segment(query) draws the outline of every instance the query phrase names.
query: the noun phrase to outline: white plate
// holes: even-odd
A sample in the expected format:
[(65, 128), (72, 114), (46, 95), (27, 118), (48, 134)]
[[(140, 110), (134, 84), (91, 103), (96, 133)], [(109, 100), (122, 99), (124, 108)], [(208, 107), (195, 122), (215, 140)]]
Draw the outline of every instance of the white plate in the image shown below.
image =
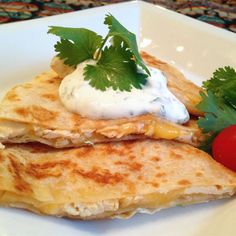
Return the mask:
[[(129, 30), (137, 34), (139, 41), (140, 49), (144, 50), (175, 65), (183, 71), (188, 78), (199, 84), (204, 79), (208, 79), (216, 68), (226, 65), (236, 66), (236, 34), (209, 25), (154, 5), (138, 1), (107, 6), (40, 19), (1, 25), (0, 30), (0, 94), (17, 83), (29, 80), (39, 73), (48, 69), (50, 61), (54, 53), (53, 45), (58, 38), (46, 33), (49, 25), (54, 25), (89, 28), (103, 34), (108, 31), (103, 24), (104, 15), (109, 12), (119, 19)], [(236, 217), (236, 201), (232, 199), (191, 206), (168, 209), (152, 215), (138, 215), (128, 220), (112, 220), (84, 222), (40, 216), (20, 210), (10, 209), (0, 209), (0, 236), (66, 236), (79, 236), (96, 235), (111, 236), (133, 235), (190, 236), (227, 236), (236, 235), (235, 221)]]

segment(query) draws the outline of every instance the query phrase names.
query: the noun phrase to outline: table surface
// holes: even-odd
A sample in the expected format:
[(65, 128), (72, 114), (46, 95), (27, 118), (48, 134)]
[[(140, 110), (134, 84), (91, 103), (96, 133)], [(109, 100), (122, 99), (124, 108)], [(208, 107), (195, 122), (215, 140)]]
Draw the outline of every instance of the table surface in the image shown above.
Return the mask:
[[(7, 23), (48, 16), (55, 15), (78, 10), (81, 10), (98, 6), (101, 6), (113, 3), (126, 2), (121, 0), (100, 0), (96, 1), (84, 0), (14, 0), (0, 0), (0, 23)], [(203, 21), (231, 31), (236, 33), (236, 0), (196, 0), (192, 1), (184, 0), (145, 0), (148, 2), (161, 5), (167, 8)]]

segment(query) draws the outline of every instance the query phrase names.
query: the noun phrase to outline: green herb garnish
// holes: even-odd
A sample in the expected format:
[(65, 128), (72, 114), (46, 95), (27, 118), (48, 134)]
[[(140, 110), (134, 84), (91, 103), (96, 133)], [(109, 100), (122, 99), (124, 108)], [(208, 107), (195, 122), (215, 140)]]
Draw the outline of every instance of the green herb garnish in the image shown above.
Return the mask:
[[(123, 47), (119, 47), (109, 46), (111, 47), (106, 47), (101, 55), (101, 57), (97, 63), (97, 65), (88, 65), (85, 67), (85, 71), (84, 75), (86, 80), (90, 80), (90, 83), (93, 87), (98, 88), (104, 91), (106, 88), (111, 86), (114, 90), (118, 89), (122, 91), (131, 91), (132, 86), (136, 88), (141, 89), (141, 84), (145, 84), (146, 80), (146, 75), (142, 73), (137, 72), (137, 67), (134, 60), (129, 60), (131, 53)], [(99, 76), (99, 80), (97, 79)]]
[(48, 33), (50, 33), (58, 36), (62, 39), (53, 46), (55, 47), (55, 51), (58, 52), (57, 56), (61, 59), (63, 59), (65, 64), (71, 66), (75, 66), (84, 61), (89, 59), (93, 59), (94, 54), (97, 49), (101, 46), (102, 42), (102, 36), (99, 35), (94, 32), (87, 29), (81, 28), (69, 28), (53, 26), (49, 29)]
[(203, 83), (203, 87), (204, 87), (208, 90), (212, 91), (217, 97), (221, 97), (224, 99), (236, 108), (236, 71), (232, 68), (228, 66), (225, 66), (227, 67), (217, 69), (213, 74), (213, 77), (209, 80)]
[(150, 73), (148, 69), (144, 63), (139, 53), (135, 34), (134, 34), (129, 31), (123, 26), (111, 15), (107, 15), (105, 19), (104, 24), (108, 25), (109, 29), (108, 37), (112, 37), (112, 36), (116, 39), (118, 39), (118, 41), (114, 41), (114, 43), (117, 42), (119, 44), (114, 46), (119, 46), (120, 42), (123, 42), (125, 47), (131, 51), (134, 58), (137, 64), (140, 65), (150, 76)]
[(213, 77), (209, 80), (203, 83), (203, 87), (208, 91), (205, 93), (201, 92), (202, 101), (196, 107), (205, 113), (205, 116), (197, 121), (199, 126), (204, 132), (209, 134), (209, 138), (203, 145), (204, 150), (211, 152), (211, 145), (214, 138), (220, 131), (227, 127), (236, 123), (236, 71), (230, 67), (218, 68), (213, 74)]
[[(111, 86), (114, 90), (129, 91), (134, 87), (140, 90), (147, 81), (146, 79), (150, 73), (139, 54), (135, 35), (127, 30), (126, 28), (119, 23), (115, 17), (109, 14), (105, 18), (104, 24), (108, 25), (109, 31), (105, 38), (90, 30), (82, 28), (70, 28), (51, 26), (48, 32), (58, 36), (62, 39), (56, 43), (54, 47), (58, 57), (63, 60), (66, 65), (72, 66), (76, 67), (79, 63), (91, 59), (97, 60), (95, 65), (87, 65), (84, 70), (85, 80), (88, 80), (90, 85), (95, 88), (104, 91)], [(138, 67), (139, 65), (143, 70), (142, 72)]]

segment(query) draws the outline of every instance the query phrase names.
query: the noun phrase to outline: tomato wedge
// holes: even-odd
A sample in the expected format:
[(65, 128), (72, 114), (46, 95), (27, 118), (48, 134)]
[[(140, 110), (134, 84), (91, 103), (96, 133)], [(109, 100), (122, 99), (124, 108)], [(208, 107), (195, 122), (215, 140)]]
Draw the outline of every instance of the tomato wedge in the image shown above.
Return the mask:
[(233, 125), (226, 128), (219, 133), (214, 140), (212, 146), (213, 155), (214, 159), (222, 164), (228, 168), (236, 172), (236, 125)]

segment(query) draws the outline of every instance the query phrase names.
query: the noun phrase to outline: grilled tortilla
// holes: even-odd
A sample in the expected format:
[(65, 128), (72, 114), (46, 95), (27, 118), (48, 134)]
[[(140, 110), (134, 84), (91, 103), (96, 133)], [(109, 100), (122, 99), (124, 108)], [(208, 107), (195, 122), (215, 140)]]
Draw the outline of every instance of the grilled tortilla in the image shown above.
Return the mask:
[[(197, 146), (203, 138), (203, 136), (195, 121), (191, 121), (184, 125), (178, 125), (150, 114), (129, 118), (109, 120), (94, 120), (82, 117), (67, 111), (65, 107), (61, 104), (58, 94), (58, 90), (61, 80), (54, 71), (49, 71), (38, 76), (31, 82), (16, 86), (7, 93), (0, 105), (0, 142), (5, 143), (15, 143), (40, 142), (57, 148), (70, 147), (78, 147), (87, 144), (120, 140), (136, 139), (148, 137), (158, 139), (171, 139)], [(182, 75), (169, 69), (166, 72), (170, 71), (170, 84), (179, 96), (187, 106), (191, 114), (200, 114), (194, 107), (199, 100), (199, 88), (190, 82), (184, 79)], [(60, 74), (59, 70), (64, 73), (69, 73), (69, 68), (62, 68), (65, 67), (59, 64), (62, 62), (54, 62), (52, 67)], [(160, 62), (144, 53), (143, 57), (155, 64)], [(188, 98), (194, 99), (191, 102)]]
[(141, 140), (137, 141), (127, 141), (104, 144), (98, 144), (93, 147), (84, 147), (72, 149), (53, 149), (47, 146), (30, 144), (20, 145), (11, 145), (0, 151), (0, 205), (10, 207), (22, 208), (42, 214), (82, 219), (121, 218), (127, 218), (138, 212), (152, 213), (161, 209), (170, 207), (208, 201), (232, 196), (236, 190), (236, 175), (216, 162), (207, 154), (187, 144), (182, 144), (174, 141), (158, 140)]

